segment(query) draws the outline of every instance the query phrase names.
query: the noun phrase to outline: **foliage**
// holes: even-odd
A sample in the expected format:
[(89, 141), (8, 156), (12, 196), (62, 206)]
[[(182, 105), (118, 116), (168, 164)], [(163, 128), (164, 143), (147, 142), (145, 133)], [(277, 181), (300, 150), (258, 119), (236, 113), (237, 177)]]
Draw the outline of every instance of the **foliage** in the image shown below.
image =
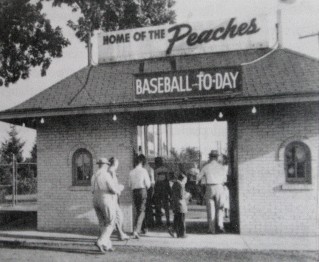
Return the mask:
[(37, 147), (36, 143), (35, 143), (32, 148), (30, 152), (30, 157), (25, 160), (26, 163), (36, 163), (37, 161)]
[(62, 49), (71, 43), (62, 35), (61, 28), (52, 28), (49, 20), (45, 18), (45, 14), (41, 14), (42, 6), (41, 2), (35, 5), (28, 2), (31, 0), (5, 0), (0, 2), (0, 86), (4, 85), (7, 86), (11, 83), (14, 83), (20, 79), (25, 79), (29, 77), (29, 71), (31, 67), (41, 66), (41, 75), (45, 76), (53, 58), (62, 56)]
[(88, 43), (89, 37), (93, 35), (94, 30), (110, 31), (115, 30), (142, 27), (152, 25), (158, 25), (168, 23), (173, 23), (175, 20), (175, 12), (171, 9), (175, 2), (174, 0), (128, 0), (124, 1), (120, 0), (53, 0), (53, 6), (60, 6), (64, 4), (71, 6), (73, 11), (81, 11), (82, 15), (77, 22), (69, 20), (68, 24), (72, 29), (76, 31), (76, 36), (82, 41)]
[(10, 131), (8, 132), (9, 138), (4, 142), (2, 142), (0, 150), (0, 163), (7, 164), (12, 163), (12, 157), (14, 154), (18, 163), (23, 161), (23, 158), (22, 153), (25, 142), (21, 141), (21, 140), (18, 136), (18, 134), (14, 125), (10, 125)]
[[(35, 143), (31, 151), (31, 157), (23, 161), (22, 153), (25, 142), (21, 141), (15, 128), (12, 124), (8, 133), (9, 137), (6, 141), (1, 144), (0, 153), (0, 162), (3, 166), (0, 166), (0, 185), (7, 185), (12, 184), (12, 174), (13, 170), (12, 161), (12, 155), (14, 154), (16, 158), (17, 162), (16, 168), (17, 170), (17, 186), (18, 194), (31, 194), (36, 193), (37, 189), (37, 169), (36, 165), (31, 163), (36, 163), (37, 154), (36, 153), (36, 145)], [(8, 188), (8, 193), (12, 193), (12, 187)]]
[(22, 176), (19, 172), (17, 177), (18, 181), (17, 188), (17, 193), (20, 194), (35, 194), (37, 191), (37, 178), (29, 175), (28, 177), (23, 174)]
[(201, 158), (201, 154), (199, 150), (198, 150), (194, 147), (187, 147), (183, 149), (182, 149), (180, 153), (179, 153), (173, 148), (171, 151), (171, 155), (175, 162), (190, 163), (199, 163), (199, 162)]
[(194, 147), (187, 147), (183, 149), (182, 148), (181, 152), (177, 152), (175, 148), (171, 148), (171, 160), (172, 162), (168, 165), (170, 169), (174, 171), (175, 174), (179, 174), (177, 173), (182, 172), (184, 173), (192, 167), (194, 163), (199, 163), (201, 158), (201, 154), (199, 150), (198, 150)]

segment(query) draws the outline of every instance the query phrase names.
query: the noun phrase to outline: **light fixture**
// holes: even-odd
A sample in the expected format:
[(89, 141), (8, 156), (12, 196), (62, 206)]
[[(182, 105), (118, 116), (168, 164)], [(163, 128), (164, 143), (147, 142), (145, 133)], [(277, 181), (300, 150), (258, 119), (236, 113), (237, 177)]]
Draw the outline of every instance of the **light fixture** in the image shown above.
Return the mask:
[(256, 114), (257, 110), (255, 106), (253, 107), (251, 112), (254, 114)]
[(42, 124), (46, 123), (45, 122), (44, 118), (41, 118), (40, 123)]
[(219, 114), (219, 118), (223, 118), (223, 113), (221, 111)]
[(112, 119), (114, 120), (112, 121), (117, 121), (117, 117), (116, 114), (114, 114)]

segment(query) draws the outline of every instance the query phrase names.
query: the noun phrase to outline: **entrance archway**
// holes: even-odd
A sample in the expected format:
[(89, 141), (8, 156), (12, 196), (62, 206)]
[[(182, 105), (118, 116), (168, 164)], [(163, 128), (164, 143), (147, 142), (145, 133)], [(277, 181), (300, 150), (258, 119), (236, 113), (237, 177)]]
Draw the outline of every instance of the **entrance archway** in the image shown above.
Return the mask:
[[(152, 167), (154, 167), (154, 159), (159, 156), (164, 158), (166, 166), (174, 173), (178, 172), (178, 165), (182, 165), (185, 170), (190, 170), (195, 162), (200, 169), (204, 166), (208, 159), (208, 153), (214, 149), (224, 156), (224, 164), (228, 165), (229, 171), (227, 186), (229, 190), (229, 208), (225, 217), (225, 227), (229, 233), (239, 233), (239, 218), (237, 190), (237, 143), (236, 119), (230, 112), (225, 110), (198, 109), (196, 110), (184, 110), (169, 112), (161, 112), (145, 114), (144, 121), (141, 121), (138, 126), (138, 144), (139, 152), (146, 155)], [(187, 230), (190, 233), (203, 233), (207, 231), (207, 219), (205, 202), (203, 199), (203, 189), (205, 186), (196, 185), (196, 193), (189, 182), (186, 186), (187, 191), (193, 194), (188, 206), (189, 211), (186, 216)], [(173, 215), (170, 216), (172, 221)]]

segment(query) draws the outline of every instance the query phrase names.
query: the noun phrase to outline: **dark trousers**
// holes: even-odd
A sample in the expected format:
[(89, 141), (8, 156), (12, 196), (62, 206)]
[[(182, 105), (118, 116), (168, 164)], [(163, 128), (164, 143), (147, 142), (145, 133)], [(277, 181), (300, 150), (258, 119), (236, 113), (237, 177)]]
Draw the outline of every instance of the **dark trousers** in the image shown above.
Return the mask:
[(140, 233), (145, 216), (145, 212), (147, 196), (147, 191), (144, 187), (143, 189), (134, 189), (133, 192), (133, 200), (136, 211), (136, 215), (134, 223), (134, 231), (137, 231), (135, 232)]
[(176, 233), (177, 237), (184, 237), (186, 233), (185, 217), (185, 213), (181, 213), (177, 212), (175, 214), (174, 212), (174, 217), (173, 228)]
[(160, 181), (162, 182), (157, 182), (155, 185), (154, 200), (155, 204), (156, 216), (156, 221), (157, 225), (162, 223), (161, 216), (161, 211), (162, 207), (163, 207), (165, 211), (166, 221), (168, 226), (170, 223), (169, 204), (170, 191), (169, 182), (167, 181)]
[(152, 198), (153, 196), (153, 187), (150, 187), (147, 191), (147, 199), (146, 204), (145, 217), (142, 229), (146, 229), (150, 228), (154, 226), (154, 221), (152, 204), (153, 200)]
[(197, 181), (189, 181), (188, 183), (187, 181), (186, 187), (186, 191), (188, 191), (191, 195), (191, 199), (194, 200), (198, 198), (199, 192), (196, 182)]

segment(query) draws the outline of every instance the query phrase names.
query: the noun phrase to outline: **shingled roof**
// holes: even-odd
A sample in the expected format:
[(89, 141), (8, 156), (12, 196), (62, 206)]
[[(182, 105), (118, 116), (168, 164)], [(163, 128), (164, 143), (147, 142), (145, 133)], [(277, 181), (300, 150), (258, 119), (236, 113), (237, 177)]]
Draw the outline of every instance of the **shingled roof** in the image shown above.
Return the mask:
[[(285, 49), (278, 49), (262, 59), (257, 59), (270, 52), (270, 49), (253, 49), (255, 50), (234, 51), (230, 52), (183, 56), (176, 57), (177, 70), (181, 70), (242, 65), (243, 75), (243, 91), (235, 96), (192, 98), (187, 99), (178, 99), (158, 101), (134, 101), (133, 76), (139, 72), (139, 66), (142, 61), (133, 61), (103, 64), (91, 67), (87, 67), (71, 75), (19, 105), (0, 113), (1, 120), (27, 117), (54, 115), (64, 115), (82, 113), (151, 110), (165, 106), (168, 110), (177, 106), (192, 106), (200, 100), (204, 101), (212, 107), (219, 106), (266, 103), (273, 103), (303, 101), (319, 101), (319, 61), (296, 52)], [(171, 71), (171, 66), (169, 58), (144, 60), (145, 73), (152, 72)], [(256, 60), (253, 64), (244, 64)], [(179, 104), (176, 100), (181, 100)]]

